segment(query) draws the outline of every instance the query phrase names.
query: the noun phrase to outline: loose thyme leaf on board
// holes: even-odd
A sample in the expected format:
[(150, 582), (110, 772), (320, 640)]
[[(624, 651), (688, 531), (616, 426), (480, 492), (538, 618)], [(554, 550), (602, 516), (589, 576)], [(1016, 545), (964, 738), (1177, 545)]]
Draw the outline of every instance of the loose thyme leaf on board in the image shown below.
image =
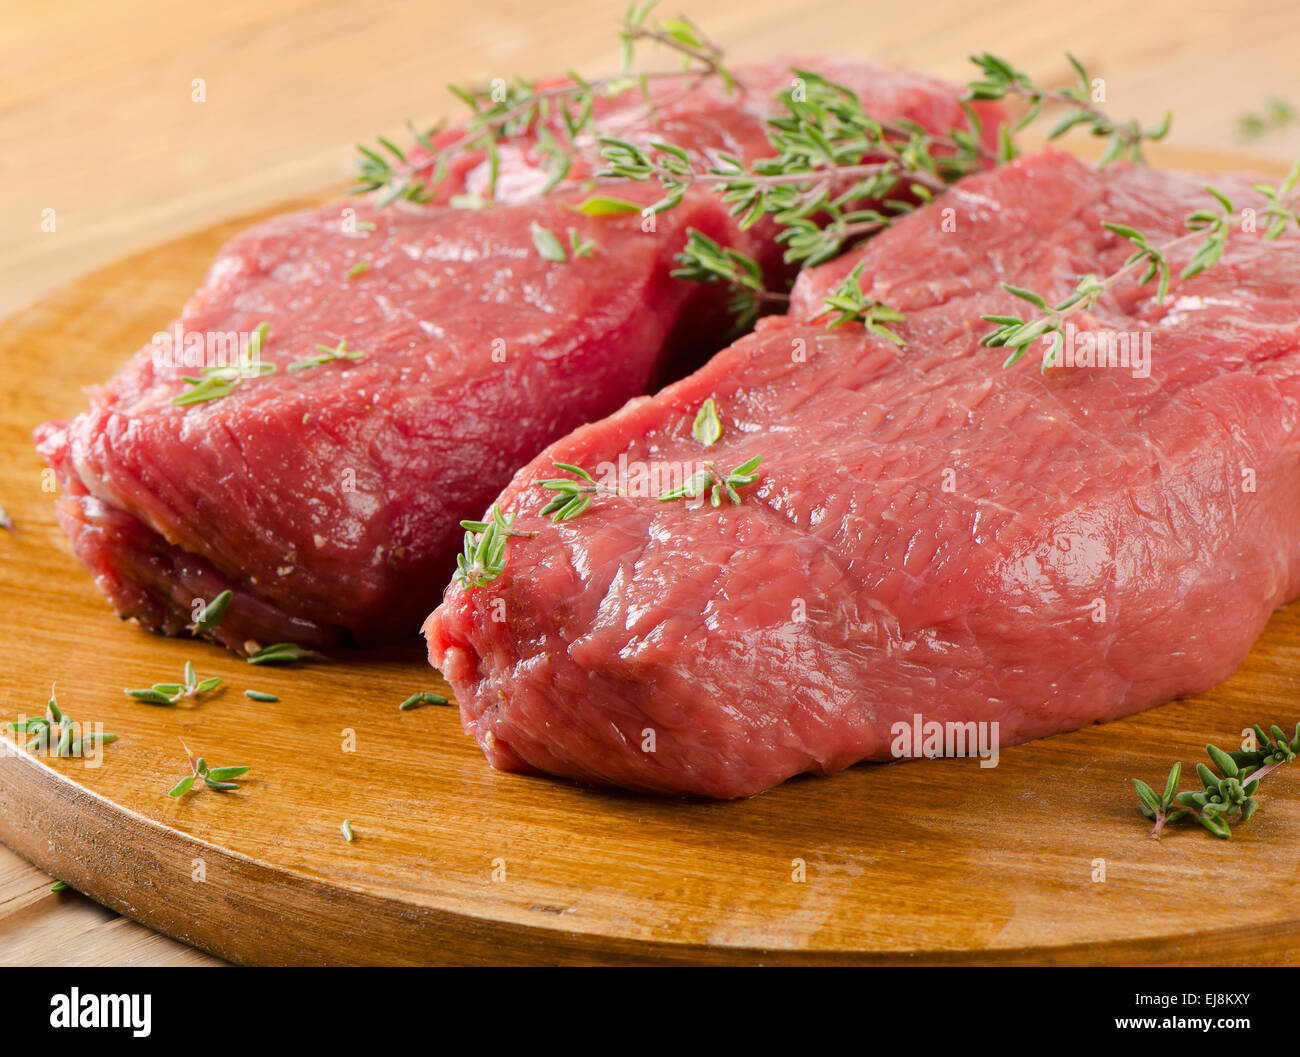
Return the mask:
[(450, 704), (449, 698), (436, 693), (426, 691), (414, 693), (398, 706), (400, 711), (408, 711), (427, 706), (438, 706)]
[(255, 665), (274, 664), (288, 664), (303, 660), (324, 660), (326, 656), (318, 651), (302, 647), (293, 643), (277, 643), (260, 649), (245, 658), (247, 663)]
[(1259, 809), (1259, 802), (1254, 798), (1262, 779), (1300, 755), (1300, 726), (1299, 722), (1292, 737), (1276, 724), (1267, 733), (1257, 724), (1251, 729), (1255, 748), (1229, 752), (1208, 744), (1205, 749), (1215, 769), (1203, 763), (1197, 765), (1196, 772), (1202, 786), (1200, 791), (1178, 791), (1183, 767), (1175, 762), (1167, 777), (1163, 792), (1159, 794), (1147, 783), (1139, 779), (1133, 779), (1141, 813), (1154, 823), (1150, 836), (1157, 839), (1168, 824), (1190, 816), (1211, 834), (1226, 839), (1231, 838), (1233, 820), (1243, 824)]

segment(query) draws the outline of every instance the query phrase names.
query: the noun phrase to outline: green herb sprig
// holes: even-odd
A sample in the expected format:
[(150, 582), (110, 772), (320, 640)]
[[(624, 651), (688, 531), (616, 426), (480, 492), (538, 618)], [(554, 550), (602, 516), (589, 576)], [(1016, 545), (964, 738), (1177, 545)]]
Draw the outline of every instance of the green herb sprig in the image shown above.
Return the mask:
[(730, 247), (723, 247), (716, 241), (694, 228), (690, 228), (686, 245), (676, 257), (679, 267), (671, 272), (672, 277), (703, 283), (723, 283), (731, 287), (732, 297), (727, 307), (733, 318), (731, 337), (747, 331), (767, 303), (788, 303), (790, 295), (766, 290), (761, 268), (754, 259)]
[[(558, 523), (576, 518), (587, 510), (597, 495), (628, 496), (622, 489), (599, 483), (588, 470), (573, 464), (557, 462), (553, 466), (573, 476), (539, 480), (536, 486), (557, 494), (539, 511)], [(681, 486), (656, 496), (660, 502), (699, 498), (708, 493), (712, 507), (719, 507), (724, 496), (736, 505), (742, 502), (738, 489), (755, 482), (762, 455), (747, 460), (729, 472), (722, 472), (713, 461), (708, 461)], [(692, 422), (692, 435), (707, 449), (722, 437), (722, 426), (715, 399), (707, 398)]]
[(195, 699), (215, 691), (222, 683), (221, 677), (211, 677), (199, 680), (193, 662), (186, 662), (184, 669), (184, 681), (180, 683), (159, 683), (145, 689), (128, 689), (124, 691), (126, 695), (144, 703), (167, 706), (174, 706), (185, 700)]
[(460, 583), (467, 589), (487, 586), (497, 580), (506, 569), (506, 544), (511, 537), (535, 537), (536, 532), (524, 532), (513, 529), (516, 514), (504, 514), (495, 503), (484, 521), (462, 521), (461, 526), (466, 530), (463, 551), (457, 558), (457, 569), (452, 580)]
[(354, 349), (348, 349), (346, 339), (341, 339), (336, 346), (331, 347), (323, 344), (315, 344), (319, 355), (291, 363), (287, 366), (287, 371), (299, 371), (335, 362), (351, 362), (363, 359), (367, 354), (364, 350)]
[(195, 756), (182, 741), (191, 770), (190, 774), (178, 781), (168, 792), (169, 797), (178, 798), (192, 791), (200, 779), (210, 789), (220, 792), (229, 792), (240, 788), (240, 783), (232, 780), (250, 771), (251, 766), (231, 766), (211, 768), (205, 758)]
[(190, 389), (174, 397), (171, 402), (177, 406), (187, 406), (225, 397), (248, 378), (265, 376), (276, 372), (276, 366), (271, 363), (262, 363), (258, 358), (263, 348), (269, 331), (269, 323), (261, 322), (250, 336), (247, 346), (240, 353), (235, 364), (224, 366), (215, 366), (202, 369), (199, 376), (184, 376), (183, 381), (190, 385)]
[(1257, 811), (1259, 804), (1255, 797), (1262, 779), (1300, 754), (1300, 723), (1290, 739), (1281, 727), (1274, 725), (1267, 734), (1258, 724), (1253, 727), (1256, 749), (1227, 752), (1213, 745), (1205, 746), (1214, 769), (1201, 762), (1196, 769), (1203, 788), (1199, 791), (1179, 791), (1182, 763), (1175, 763), (1168, 774), (1162, 793), (1157, 794), (1151, 786), (1139, 779), (1133, 780), (1142, 814), (1154, 823), (1150, 836), (1158, 838), (1168, 824), (1190, 816), (1214, 836), (1231, 838), (1233, 821), (1244, 823)]
[[(449, 90), (470, 108), (471, 116), (460, 135), (438, 148), (431, 140), (437, 129), (411, 134), (424, 152), (414, 159), (389, 139), (378, 137), (378, 147), (360, 146), (359, 171), (352, 193), (376, 192), (375, 205), (381, 208), (400, 199), (419, 204), (429, 202), (446, 176), (451, 159), (467, 151), (484, 151), (489, 169), (488, 194), (494, 196), (499, 168), (499, 144), (503, 139), (537, 129), (538, 152), (547, 158), (548, 179), (542, 193), (548, 192), (570, 172), (576, 142), (592, 128), (596, 101), (636, 89), (650, 101), (649, 83), (654, 80), (688, 78), (682, 94), (692, 91), (703, 78), (717, 76), (728, 89), (738, 84), (723, 63), (723, 53), (691, 21), (684, 19), (651, 20), (655, 2), (628, 6), (619, 33), (625, 60), (621, 73), (587, 80), (570, 70), (568, 84), (538, 88), (535, 82), (519, 79), (482, 89), (449, 86)], [(635, 46), (643, 41), (663, 46), (683, 56), (682, 70), (634, 72)], [(563, 138), (562, 143), (549, 126), (554, 122)]]
[(641, 181), (658, 180), (665, 194), (651, 209), (658, 212), (678, 206), (690, 188), (701, 184), (720, 194), (744, 230), (768, 214), (778, 223), (787, 261), (815, 265), (836, 256), (851, 240), (889, 225), (891, 216), (909, 211), (984, 163), (977, 116), (968, 110), (972, 127), (937, 136), (913, 123), (884, 123), (868, 115), (854, 91), (808, 70), (795, 69), (797, 85), (779, 95), (784, 112), (770, 119), (768, 134), (774, 155), (748, 165), (731, 155), (719, 154), (708, 167), (698, 168), (682, 147), (658, 140), (645, 149), (629, 141), (607, 136), (600, 139), (607, 166), (601, 175)]
[(905, 322), (905, 316), (889, 306), (866, 295), (862, 290), (860, 281), (866, 262), (861, 260), (848, 274), (839, 286), (823, 299), (827, 310), (822, 315), (833, 315), (827, 324), (829, 330), (850, 322), (860, 323), (872, 334), (886, 339), (901, 347), (905, 344), (902, 338), (885, 324)]
[[(1104, 220), (1103, 227), (1132, 243), (1135, 248), (1120, 268), (1104, 278), (1089, 274), (1079, 277), (1073, 293), (1053, 304), (1043, 294), (1003, 282), (1003, 289), (1039, 310), (1039, 314), (1028, 319), (1007, 315), (985, 315), (980, 318), (997, 326), (980, 340), (983, 346), (1011, 350), (1002, 366), (1010, 367), (1023, 357), (1030, 345), (1051, 334), (1052, 342), (1042, 358), (1044, 371), (1062, 350), (1064, 322), (1070, 315), (1093, 308), (1102, 294), (1122, 281), (1135, 277), (1140, 286), (1157, 280), (1156, 301), (1163, 304), (1171, 285), (1170, 252), (1188, 245), (1196, 245), (1191, 258), (1178, 274), (1184, 280), (1198, 275), (1217, 264), (1233, 231), (1234, 204), (1223, 191), (1209, 184), (1205, 189), (1219, 208), (1200, 208), (1185, 218), (1186, 233), (1156, 247), (1147, 236), (1127, 225)], [(1256, 183), (1255, 188), (1269, 203), (1262, 213), (1269, 223), (1262, 236), (1269, 241), (1280, 237), (1291, 223), (1300, 224), (1293, 193), (1300, 178), (1300, 162), (1295, 163), (1287, 179), (1277, 186)]]
[(607, 494), (620, 495), (624, 494), (620, 489), (599, 483), (587, 470), (572, 464), (557, 462), (553, 464), (556, 468), (574, 475), (578, 479), (566, 478), (549, 478), (537, 482), (537, 486), (557, 493), (539, 512), (543, 515), (549, 515), (556, 523), (571, 520), (586, 511), (597, 494)]
[(567, 232), (568, 248), (566, 253), (565, 244), (553, 232), (534, 221), (530, 227), (533, 243), (539, 254), (545, 259), (559, 263), (566, 262), (571, 254), (574, 259), (593, 257), (596, 247), (596, 242), (583, 238), (575, 228), (569, 228)]
[(1278, 97), (1271, 97), (1266, 100), (1262, 112), (1252, 112), (1241, 115), (1238, 119), (1238, 129), (1242, 139), (1255, 140), (1268, 132), (1284, 128), (1295, 123), (1297, 116), (1296, 108), (1290, 103)]
[(757, 472), (762, 460), (761, 454), (745, 461), (728, 473), (724, 473), (712, 462), (707, 462), (704, 469), (698, 471), (682, 486), (664, 493), (657, 497), (662, 502), (688, 498), (692, 499), (699, 498), (708, 493), (711, 507), (720, 507), (723, 495), (734, 504), (740, 504), (742, 501), (737, 489), (753, 483), (759, 476)]
[(1010, 145), (1010, 134), (1020, 131), (1036, 120), (1047, 104), (1063, 104), (1067, 110), (1048, 132), (1048, 139), (1055, 140), (1075, 127), (1085, 127), (1092, 136), (1106, 139), (1107, 144), (1098, 165), (1103, 168), (1111, 162), (1125, 157), (1135, 162), (1144, 162), (1142, 143), (1163, 139), (1171, 128), (1172, 114), (1167, 110), (1161, 122), (1143, 129), (1135, 119), (1124, 122), (1114, 120), (1091, 101), (1092, 79), (1079, 61), (1067, 52), (1067, 58), (1076, 76), (1076, 85), (1062, 89), (1047, 89), (1039, 86), (1028, 75), (997, 56), (986, 52), (971, 56), (971, 61), (980, 69), (980, 76), (969, 83), (965, 99), (992, 101), (1014, 96), (1028, 101), (1028, 111), (1009, 131), (1004, 139), (1003, 159), (1008, 160), (1014, 153)]
[[(18, 734), (34, 735), (25, 745), (26, 751), (46, 754), (51, 752), (58, 757), (80, 757), (84, 749), (110, 744), (118, 740), (118, 735), (110, 732), (86, 732), (83, 725), (78, 724), (61, 710), (52, 687), (44, 716), (7, 723), (8, 728)], [(81, 737), (77, 736), (78, 726), (82, 727)]]

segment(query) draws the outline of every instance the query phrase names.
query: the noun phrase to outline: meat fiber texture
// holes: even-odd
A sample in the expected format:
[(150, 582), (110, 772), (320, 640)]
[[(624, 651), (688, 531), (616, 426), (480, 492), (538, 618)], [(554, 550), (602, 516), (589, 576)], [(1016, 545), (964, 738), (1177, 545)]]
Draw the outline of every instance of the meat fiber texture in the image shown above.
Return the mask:
[[(742, 233), (717, 196), (700, 187), (646, 232), (640, 215), (588, 217), (569, 208), (589, 195), (595, 147), (580, 149), (567, 182), (540, 199), (548, 159), (532, 132), (502, 145), (495, 208), (463, 209), (398, 202), (383, 209), (356, 199), (259, 223), (227, 245), (169, 333), (174, 336), (250, 335), (264, 321), (269, 327), (260, 358), (277, 373), (242, 381), (222, 399), (176, 407), (197, 367), (147, 345), (106, 384), (92, 391), (89, 411), (39, 428), (36, 441), (63, 484), (57, 515), (76, 552), (121, 615), (168, 634), (192, 631), (199, 602), (230, 588), (235, 601), (211, 637), (240, 652), (283, 639), (318, 647), (381, 642), (414, 633), (451, 574), (462, 534), (460, 519), (478, 516), (518, 468), (549, 442), (661, 382), (666, 363), (685, 350), (719, 347), (730, 324), (724, 290), (669, 277), (690, 227), (780, 270), (780, 251), (769, 223)], [(743, 92), (728, 95), (717, 83), (655, 82), (655, 109), (635, 90), (598, 106), (601, 130), (635, 140), (669, 139), (704, 160), (718, 150), (749, 160), (770, 154), (764, 119), (777, 111), (776, 93), (790, 84), (790, 62), (741, 70)], [(856, 90), (881, 119), (908, 118), (934, 130), (963, 123), (955, 87), (858, 60), (804, 62)], [(490, 191), (484, 155), (471, 152), (455, 160), (437, 198)], [(593, 244), (588, 257), (568, 251), (564, 263), (543, 258), (534, 242), (539, 225), (570, 246), (570, 235)], [(286, 368), (342, 341), (365, 358), (289, 372)], [(600, 190), (647, 206), (661, 194), (656, 185), (620, 181)]]
[[(426, 626), (431, 661), (453, 685), (465, 724), (494, 766), (658, 793), (727, 798), (757, 794), (792, 776), (892, 758), (895, 723), (995, 723), (1003, 746), (1119, 717), (1211, 686), (1233, 673), (1275, 609), (1300, 590), (1300, 312), (1295, 308), (1300, 242), (1293, 230), (1276, 242), (1234, 229), (1222, 262), (1156, 303), (1154, 284), (1120, 283), (1074, 317), (1076, 350), (1086, 363), (1084, 334), (1150, 335), (1150, 365), (1040, 368), (1041, 348), (1004, 370), (1005, 350), (981, 348), (985, 314), (1028, 316), (1032, 308), (999, 288), (1004, 281), (1062, 299), (1080, 274), (1111, 275), (1133, 247), (1101, 226), (1103, 219), (1133, 225), (1158, 246), (1184, 233), (1183, 216), (1210, 203), (1202, 176), (1115, 165), (1101, 174), (1052, 149), (964, 181), (857, 252), (800, 276), (789, 318), (771, 318), (693, 375), (557, 442), (518, 473), (500, 501), (535, 538), (510, 538), (504, 575), (485, 588), (451, 587)], [(705, 457), (727, 470), (761, 454), (760, 479), (720, 507), (602, 495), (578, 518), (556, 525), (538, 514), (555, 464), (697, 465)], [(860, 262), (864, 292), (906, 314), (902, 349), (854, 324), (826, 329), (821, 299)], [(692, 434), (693, 417), (708, 397), (719, 405), (723, 437), (706, 452)], [(1246, 177), (1214, 177), (1240, 205), (1261, 206)], [(1176, 271), (1191, 255), (1188, 246), (1172, 255)]]

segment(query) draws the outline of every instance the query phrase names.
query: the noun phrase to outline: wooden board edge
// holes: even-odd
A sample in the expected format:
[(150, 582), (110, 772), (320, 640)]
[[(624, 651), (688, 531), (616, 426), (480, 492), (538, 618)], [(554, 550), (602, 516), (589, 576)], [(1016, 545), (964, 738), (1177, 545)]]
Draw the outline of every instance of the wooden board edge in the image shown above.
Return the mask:
[[(249, 965), (850, 965), (1141, 965), (1145, 966), (1246, 964), (1242, 950), (1274, 951), (1261, 960), (1271, 964), (1300, 965), (1300, 920), (1281, 927), (1272, 925), (1130, 941), (982, 951), (828, 952), (692, 945), (615, 938), (473, 916), (433, 907), (415, 907), (355, 889), (346, 889), (215, 846), (124, 808), (69, 781), (4, 738), (0, 740), (0, 841), (46, 872), (112, 910), (179, 941), (229, 961)], [(202, 861), (205, 880), (192, 879), (197, 862)], [(341, 961), (331, 952), (349, 949), (355, 956)], [(201, 900), (210, 904), (201, 914), (189, 910)], [(287, 890), (293, 913), (282, 912)], [(70, 829), (74, 818), (84, 823), (80, 832)]]

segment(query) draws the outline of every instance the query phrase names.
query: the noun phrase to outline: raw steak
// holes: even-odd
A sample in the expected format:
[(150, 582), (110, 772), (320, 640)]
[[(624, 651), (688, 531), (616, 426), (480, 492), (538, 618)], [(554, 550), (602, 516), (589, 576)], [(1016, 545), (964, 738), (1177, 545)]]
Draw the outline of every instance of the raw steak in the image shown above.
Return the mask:
[[(769, 320), (693, 375), (557, 442), (518, 473), (500, 501), (535, 538), (510, 538), (505, 573), (486, 588), (452, 587), (426, 625), (431, 661), (454, 685), (465, 725), (494, 765), (661, 793), (734, 798), (758, 793), (794, 775), (890, 758), (893, 724), (998, 722), (1002, 746), (1118, 717), (1212, 686), (1235, 671), (1275, 608), (1300, 591), (1300, 240), (1292, 230), (1277, 242), (1234, 230), (1223, 262), (1156, 303), (1153, 288), (1124, 282), (1071, 321), (1083, 332), (1149, 333), (1152, 369), (1078, 366), (1039, 371), (1039, 351), (1004, 371), (1004, 350), (981, 349), (982, 314), (1027, 315), (1030, 307), (999, 289), (1004, 280), (1063, 298), (1080, 273), (1111, 274), (1132, 247), (1100, 226), (1107, 219), (1134, 225), (1159, 245), (1182, 233), (1184, 215), (1209, 203), (1202, 176), (1119, 166), (1100, 174), (1051, 149), (966, 181), (848, 257), (801, 275), (791, 317)], [(760, 479), (720, 508), (602, 495), (578, 518), (556, 525), (538, 514), (556, 463), (695, 464), (707, 456), (726, 470), (761, 454)], [(904, 313), (902, 350), (850, 323), (832, 331), (815, 322), (824, 294), (861, 261), (863, 290)], [(705, 454), (690, 425), (708, 397), (721, 408), (723, 438)], [(1218, 177), (1240, 206), (1261, 204), (1243, 177)]]
[[(263, 321), (269, 326), (261, 356), (277, 373), (245, 380), (220, 399), (177, 407), (196, 366), (162, 361), (149, 345), (92, 396), (89, 412), (38, 430), (38, 446), (57, 471), (65, 493), (58, 503), (60, 524), (121, 615), (168, 634), (186, 631), (203, 601), (230, 587), (235, 601), (212, 637), (238, 651), (283, 638), (312, 646), (378, 642), (414, 633), (452, 570), (462, 518), (476, 516), (519, 467), (545, 444), (655, 385), (671, 358), (687, 349), (717, 349), (729, 324), (724, 290), (669, 278), (690, 226), (779, 270), (780, 252), (766, 223), (742, 234), (717, 197), (700, 187), (647, 234), (637, 214), (589, 218), (568, 208), (591, 192), (577, 182), (590, 175), (593, 159), (579, 155), (566, 185), (539, 201), (546, 160), (530, 134), (503, 147), (498, 192), (504, 204), (480, 211), (398, 203), (382, 210), (356, 200), (280, 217), (245, 232), (224, 249), (177, 324), (187, 334), (249, 336)], [(750, 159), (769, 153), (764, 123), (791, 76), (786, 63), (741, 70), (745, 92), (657, 83), (661, 104), (650, 118), (640, 94), (602, 104), (602, 128), (632, 139), (670, 138), (701, 157), (716, 148)], [(857, 90), (874, 113), (945, 129), (963, 121), (954, 87), (851, 60), (809, 63)], [(439, 193), (487, 193), (486, 162), (472, 155), (458, 163)], [(590, 255), (545, 260), (534, 243), (538, 228), (593, 244)], [(292, 371), (286, 368), (342, 341), (365, 357)], [(660, 195), (657, 187), (620, 181), (609, 192), (647, 205)]]

